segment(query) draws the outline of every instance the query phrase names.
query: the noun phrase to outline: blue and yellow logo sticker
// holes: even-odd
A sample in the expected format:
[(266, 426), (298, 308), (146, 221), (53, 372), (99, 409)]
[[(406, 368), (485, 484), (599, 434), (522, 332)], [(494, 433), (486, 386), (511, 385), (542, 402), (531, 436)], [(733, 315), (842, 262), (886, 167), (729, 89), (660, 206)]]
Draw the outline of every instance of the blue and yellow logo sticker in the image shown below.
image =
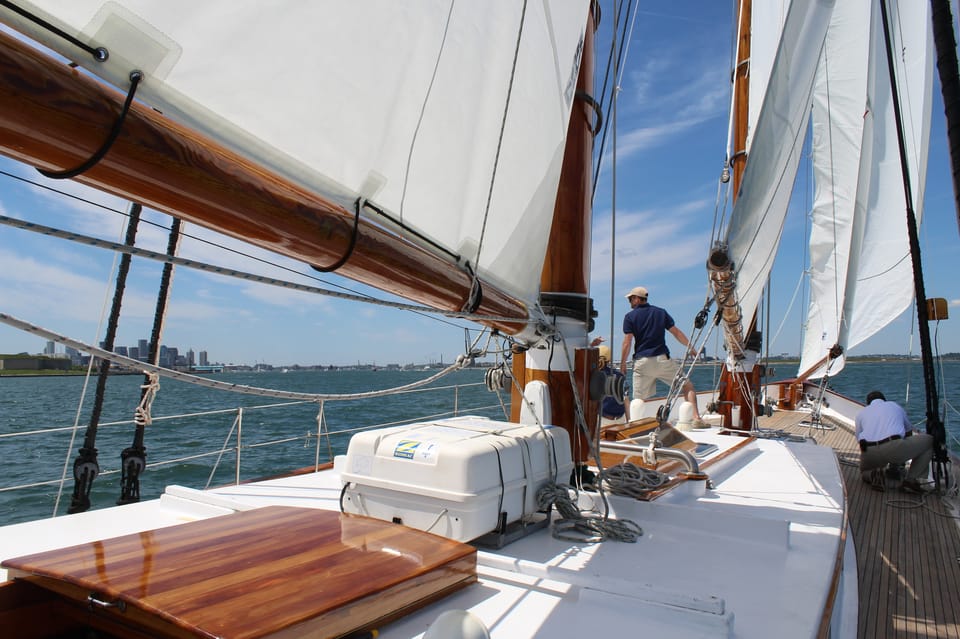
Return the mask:
[(395, 457), (407, 459), (413, 459), (418, 449), (422, 442), (415, 440), (400, 440), (395, 447), (393, 455)]

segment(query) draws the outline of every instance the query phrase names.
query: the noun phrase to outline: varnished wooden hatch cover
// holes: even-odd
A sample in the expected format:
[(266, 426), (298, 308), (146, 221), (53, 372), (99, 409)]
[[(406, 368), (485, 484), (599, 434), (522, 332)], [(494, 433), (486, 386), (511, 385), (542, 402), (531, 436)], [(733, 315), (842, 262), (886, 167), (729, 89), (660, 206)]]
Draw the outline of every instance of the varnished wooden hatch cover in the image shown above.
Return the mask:
[[(26, 579), (93, 610), (87, 614), (103, 622), (144, 630), (155, 636), (247, 638), (272, 637), (337, 637), (358, 629), (375, 627), (476, 581), (476, 550), (471, 546), (387, 522), (324, 510), (273, 506), (22, 557), (3, 561), (12, 578)], [(114, 605), (88, 604), (91, 595), (101, 602)]]

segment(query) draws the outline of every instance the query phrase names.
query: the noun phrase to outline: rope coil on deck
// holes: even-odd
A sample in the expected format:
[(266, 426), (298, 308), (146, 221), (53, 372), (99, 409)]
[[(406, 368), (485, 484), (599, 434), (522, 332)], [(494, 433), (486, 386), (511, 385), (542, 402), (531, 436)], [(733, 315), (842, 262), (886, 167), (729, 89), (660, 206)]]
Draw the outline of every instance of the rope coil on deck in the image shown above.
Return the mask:
[(553, 536), (558, 539), (577, 542), (593, 543), (611, 540), (634, 543), (643, 535), (642, 527), (630, 520), (618, 520), (607, 517), (591, 516), (583, 514), (576, 504), (577, 491), (574, 487), (563, 484), (549, 484), (540, 489), (537, 494), (537, 502), (540, 510), (547, 510), (554, 505), (562, 517), (553, 524)]

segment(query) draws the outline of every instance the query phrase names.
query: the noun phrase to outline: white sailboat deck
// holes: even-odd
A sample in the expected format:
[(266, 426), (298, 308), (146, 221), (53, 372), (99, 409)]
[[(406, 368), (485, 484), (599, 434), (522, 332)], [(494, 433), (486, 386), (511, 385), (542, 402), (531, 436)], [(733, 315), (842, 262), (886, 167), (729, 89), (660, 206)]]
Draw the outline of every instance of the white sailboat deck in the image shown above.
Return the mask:
[[(714, 430), (694, 432), (695, 440), (718, 445), (718, 451), (701, 463), (714, 487), (695, 480), (680, 483), (652, 502), (608, 495), (610, 518), (634, 520), (644, 531), (636, 544), (613, 541), (586, 543), (556, 539), (544, 528), (501, 549), (478, 551), (478, 582), (380, 629), (383, 638), (420, 636), (443, 610), (467, 609), (486, 624), (492, 637), (573, 636), (603, 628), (605, 632), (634, 634), (639, 631), (674, 637), (765, 637), (773, 627), (781, 637), (816, 637), (824, 620), (809, 615), (810, 610), (824, 610), (841, 561), (845, 520), (842, 478), (832, 449), (809, 443), (789, 443), (724, 436)], [(171, 486), (160, 500), (10, 527), (3, 541), (3, 559), (97, 539), (108, 529), (112, 537), (270, 505), (280, 505), (339, 510), (342, 457), (332, 470), (222, 488), (206, 492)], [(596, 493), (581, 493), (579, 506), (603, 513), (604, 505)], [(856, 599), (855, 571), (851, 571), (838, 596)], [(852, 636), (852, 626), (837, 636)]]

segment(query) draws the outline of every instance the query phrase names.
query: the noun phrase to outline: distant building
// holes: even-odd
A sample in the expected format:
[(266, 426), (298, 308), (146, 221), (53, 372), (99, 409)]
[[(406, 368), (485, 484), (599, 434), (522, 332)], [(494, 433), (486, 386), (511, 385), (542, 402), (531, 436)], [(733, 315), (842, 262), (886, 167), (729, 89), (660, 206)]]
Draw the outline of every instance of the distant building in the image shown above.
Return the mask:
[(135, 360), (140, 360), (140, 353), (139, 348), (135, 346), (131, 346), (128, 350), (128, 357)]
[(187, 366), (191, 367), (195, 366), (195, 354), (192, 349), (188, 349), (186, 356)]
[(201, 350), (199, 353), (199, 366), (208, 366), (209, 364), (207, 351)]
[(47, 341), (44, 349), (43, 354), (49, 356), (53, 356), (56, 352), (56, 345), (54, 341)]
[(0, 359), (0, 370), (68, 370), (72, 367), (70, 360), (65, 358), (57, 358), (38, 356), (5, 356)]
[(119, 355), (121, 355), (125, 357), (129, 356), (128, 354), (128, 350), (126, 346), (117, 346), (114, 348), (114, 352)]
[(71, 347), (65, 347), (65, 353), (67, 357), (70, 361), (72, 366), (76, 366), (80, 365), (82, 359), (81, 354), (78, 350)]

